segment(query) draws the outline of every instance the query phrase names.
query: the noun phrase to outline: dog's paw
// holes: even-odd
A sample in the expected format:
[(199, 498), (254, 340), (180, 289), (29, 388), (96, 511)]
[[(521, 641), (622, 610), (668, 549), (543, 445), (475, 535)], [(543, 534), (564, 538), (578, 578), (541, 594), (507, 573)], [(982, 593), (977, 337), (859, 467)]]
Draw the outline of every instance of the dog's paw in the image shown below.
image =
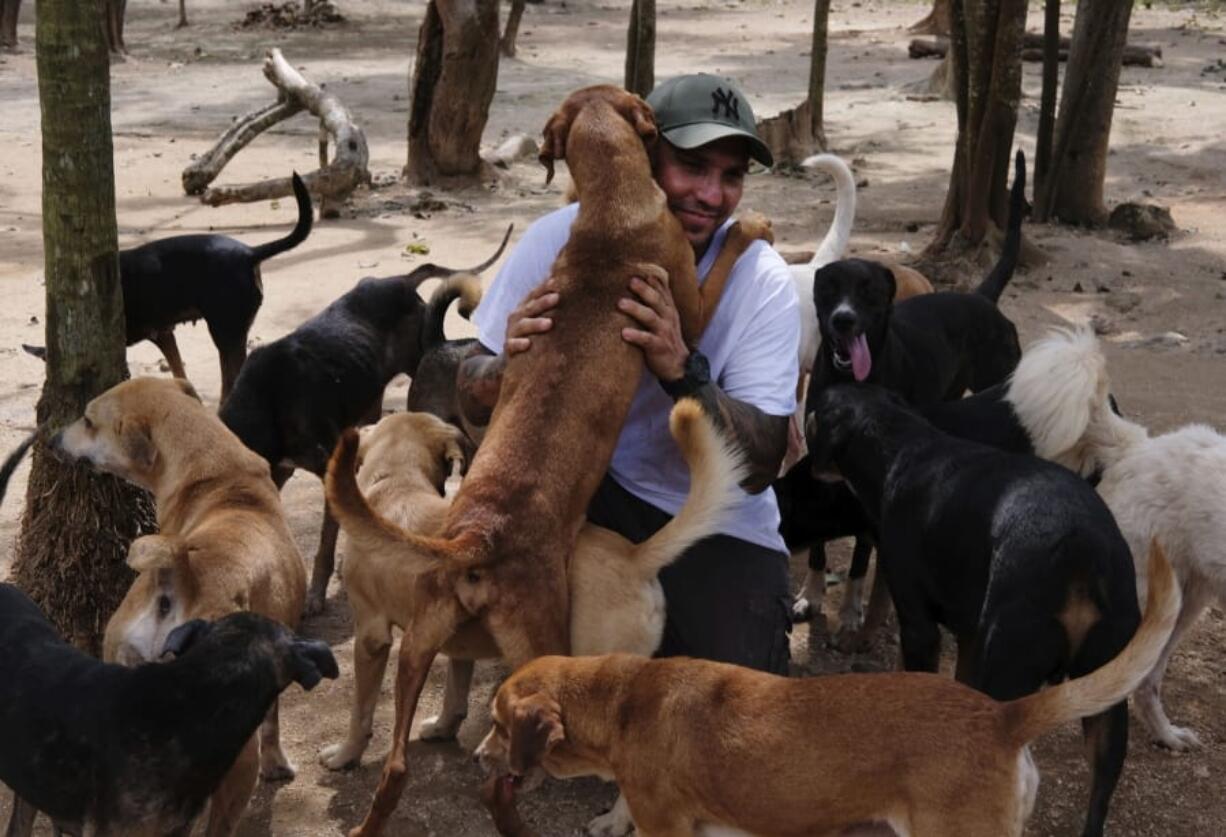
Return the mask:
[(1166, 729), (1159, 731), (1156, 735), (1157, 744), (1176, 752), (1183, 752), (1196, 749), (1200, 749), (1203, 745), (1198, 735), (1190, 728), (1168, 725)]
[(808, 598), (802, 594), (796, 597), (793, 602), (791, 609), (791, 617), (793, 622), (800, 623), (809, 621), (813, 613), (813, 608)]
[(428, 718), (423, 721), (419, 730), (419, 739), (426, 741), (442, 741), (455, 739), (466, 716), (462, 715), (445, 718), (441, 715)]
[(743, 250), (756, 240), (764, 240), (770, 243), (774, 243), (774, 236), (771, 220), (766, 216), (756, 211), (747, 211), (740, 215), (728, 235), (728, 239), (737, 250)]
[(283, 753), (272, 751), (266, 758), (262, 751), (261, 756), (260, 776), (262, 780), (267, 782), (292, 780), (296, 774), (296, 770)]
[(319, 751), (319, 762), (328, 769), (336, 771), (349, 769), (358, 766), (364, 747), (353, 747), (349, 741), (326, 746)]
[(619, 795), (618, 799), (611, 810), (592, 819), (586, 826), (586, 834), (590, 837), (622, 837), (631, 833), (636, 829), (630, 814), (628, 805), (624, 800), (624, 796)]

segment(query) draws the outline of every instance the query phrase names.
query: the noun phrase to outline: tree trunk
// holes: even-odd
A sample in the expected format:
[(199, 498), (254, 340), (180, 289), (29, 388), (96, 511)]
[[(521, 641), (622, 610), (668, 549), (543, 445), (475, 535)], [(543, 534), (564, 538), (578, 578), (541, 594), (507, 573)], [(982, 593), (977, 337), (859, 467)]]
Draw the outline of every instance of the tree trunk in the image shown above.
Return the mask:
[(814, 0), (814, 16), (811, 43), (811, 56), (809, 80), (806, 100), (797, 107), (760, 121), (757, 127), (760, 137), (771, 149), (777, 164), (781, 162), (797, 163), (813, 153), (826, 150), (828, 145), (824, 129), (824, 84), (828, 47), (828, 23), (830, 0)]
[(445, 180), (456, 185), (481, 179), (487, 173), (478, 151), (496, 84), (499, 57), (498, 0), (430, 0), (419, 34), (416, 60), (410, 93), (411, 99), (408, 126), (408, 159), (404, 173), (409, 182), (421, 186)]
[(17, 51), (17, 24), (21, 0), (0, 0), (0, 50), (11, 51)]
[(106, 37), (110, 52), (115, 55), (127, 55), (123, 34), (127, 0), (101, 0), (102, 4)]
[(518, 31), (525, 8), (525, 0), (511, 0), (511, 6), (500, 44), (502, 55), (509, 57), (515, 57)]
[(1045, 0), (1044, 28), (1042, 49), (1043, 53), (1042, 82), (1039, 118), (1036, 139), (1035, 166), (1034, 174), (1035, 220), (1044, 221), (1037, 209), (1046, 190), (1047, 177), (1050, 164), (1059, 73), (1059, 59), (1060, 45), (1059, 24), (1060, 0)]
[(175, 28), (183, 28), (189, 26), (189, 23), (186, 10), (186, 0), (179, 0), (179, 20)]
[(960, 0), (953, 0), (951, 7), (951, 42), (950, 57), (959, 120), (954, 162), (946, 202), (934, 241), (927, 248), (930, 255), (946, 249), (956, 232), (964, 245), (978, 246), (991, 228), (1005, 229), (1008, 212), (1007, 181), (1021, 89), (1021, 52), (1026, 10), (1026, 0), (992, 0), (967, 4)]
[(654, 59), (656, 39), (656, 0), (633, 0), (629, 21), (625, 62), (625, 89), (645, 98), (655, 86), (654, 75)]
[(1078, 3), (1065, 78), (1056, 125), (1051, 163), (1037, 212), (1041, 218), (1058, 218), (1063, 222), (1096, 226), (1104, 223), (1108, 215), (1103, 198), (1107, 155), (1112, 118), (1132, 7), (1132, 3), (1119, 0), (1083, 0)]
[[(126, 377), (124, 315), (118, 265), (110, 107), (108, 47), (95, 4), (72, 0), (39, 0), (36, 6), (36, 55), (42, 118), (43, 156), (43, 212), (46, 300), (46, 380), (36, 409), (39, 426), (53, 430), (79, 417), (89, 399)], [(13, 573), (17, 584), (25, 589), (69, 641), (97, 654), (104, 626), (133, 578), (124, 561), (130, 539), (155, 527), (149, 497), (113, 477), (95, 474), (83, 465), (64, 465), (40, 442), (35, 448)]]

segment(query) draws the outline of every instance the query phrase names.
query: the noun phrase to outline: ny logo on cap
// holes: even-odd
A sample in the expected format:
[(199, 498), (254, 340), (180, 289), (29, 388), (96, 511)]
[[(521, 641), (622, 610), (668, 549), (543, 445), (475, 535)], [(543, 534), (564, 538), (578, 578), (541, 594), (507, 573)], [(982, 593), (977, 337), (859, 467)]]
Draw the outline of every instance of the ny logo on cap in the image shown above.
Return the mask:
[(717, 88), (712, 93), (713, 104), (712, 115), (718, 117), (722, 107), (724, 119), (729, 119), (738, 122), (740, 121), (738, 106), (739, 105), (737, 97), (732, 93), (721, 88)]

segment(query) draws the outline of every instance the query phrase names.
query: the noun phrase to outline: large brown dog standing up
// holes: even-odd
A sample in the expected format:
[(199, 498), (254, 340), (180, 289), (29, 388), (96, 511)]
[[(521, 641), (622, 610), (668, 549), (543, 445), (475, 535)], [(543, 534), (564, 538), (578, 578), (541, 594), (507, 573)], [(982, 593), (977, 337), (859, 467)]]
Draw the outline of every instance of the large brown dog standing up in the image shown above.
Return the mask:
[[(566, 158), (580, 200), (578, 215), (550, 277), (561, 297), (551, 331), (534, 339), (533, 349), (509, 359), (488, 433), (452, 505), (440, 537), (398, 532), (420, 567), (414, 597), (421, 607), (408, 618), (398, 663), (393, 743), (369, 813), (351, 837), (379, 834), (395, 808), (406, 778), (406, 745), (419, 696), (434, 656), (462, 622), (479, 619), (512, 667), (544, 654), (568, 654), (569, 609), (566, 570), (586, 507), (606, 469), (643, 368), (642, 352), (622, 339), (621, 330), (633, 322), (616, 307), (632, 276), (667, 274), (687, 340), (695, 343), (731, 266), (752, 240), (769, 236), (764, 224), (756, 234), (737, 230), (699, 293), (693, 251), (653, 178), (646, 146), (658, 137), (652, 110), (643, 100), (613, 86), (595, 86), (573, 93), (547, 123), (541, 160), (552, 171), (552, 160)], [(342, 496), (328, 497), (342, 526), (351, 512)]]

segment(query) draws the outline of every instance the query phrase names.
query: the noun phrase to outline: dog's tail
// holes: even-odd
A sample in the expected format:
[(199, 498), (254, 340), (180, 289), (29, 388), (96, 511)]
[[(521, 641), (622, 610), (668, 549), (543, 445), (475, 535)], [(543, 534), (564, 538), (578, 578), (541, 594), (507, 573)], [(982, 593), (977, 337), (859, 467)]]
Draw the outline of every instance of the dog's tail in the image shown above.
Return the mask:
[(408, 530), (385, 518), (369, 505), (357, 482), (356, 469), (359, 447), (359, 435), (356, 429), (348, 428), (342, 434), (329, 462), (325, 480), (325, 487), (329, 508), (340, 525), (354, 542), (368, 555), (385, 555), (412, 573), (425, 572), (439, 566), (439, 562), (449, 562), (464, 566), (477, 563), (480, 556), (479, 536), (475, 534), (452, 539), (424, 536)]
[(697, 541), (715, 533), (723, 515), (740, 495), (739, 483), (747, 474), (741, 453), (721, 431), (696, 399), (683, 398), (674, 406), (670, 415), (670, 429), (690, 468), (690, 493), (678, 514), (650, 538), (635, 547), (633, 560), (645, 579), (653, 578)]
[(459, 299), (459, 313), (468, 320), (482, 298), (482, 286), (480, 277), (471, 273), (460, 273), (446, 278), (431, 296), (424, 316), (420, 339), (420, 348), (423, 355), (431, 349), (443, 343), (446, 338), (444, 328), (446, 312), (453, 301)]
[(313, 212), (310, 192), (296, 171), (292, 173), (291, 181), (298, 209), (298, 219), (296, 225), (286, 237), (253, 247), (252, 250), (255, 260), (259, 262), (294, 248), (305, 240), (311, 231), (313, 222)]
[(1008, 227), (1000, 257), (990, 273), (974, 291), (996, 303), (1012, 276), (1017, 265), (1021, 246), (1021, 229), (1025, 206), (1026, 167), (1024, 154), (1019, 148), (1015, 157), (1015, 179), (1011, 190), (1008, 223)]
[(1117, 454), (1148, 435), (1143, 428), (1119, 416), (1112, 403), (1105, 360), (1097, 339), (1088, 326), (1071, 329), (1054, 329), (1045, 337), (1028, 347), (1010, 378), (1005, 396), (1031, 440), (1037, 456), (1060, 463), (1084, 477), (1113, 462)]
[(22, 441), (14, 451), (9, 455), (0, 468), (0, 505), (2, 503), (7, 491), (7, 487), (12, 475), (28, 450), (37, 438), (39, 432), (35, 431)]
[(1157, 662), (1172, 632), (1181, 604), (1181, 593), (1173, 571), (1156, 539), (1150, 545), (1148, 577), (1150, 581), (1145, 615), (1136, 633), (1124, 649), (1113, 660), (1086, 676), (1075, 679), (1008, 703), (1002, 707), (1007, 734), (1020, 747), (1041, 735), (1070, 721), (1098, 714), (1124, 699), (1133, 692)]
[(851, 170), (841, 158), (832, 154), (817, 154), (802, 160), (801, 167), (818, 169), (832, 177), (836, 186), (836, 202), (834, 219), (825, 236), (808, 265), (811, 271), (842, 258), (845, 254), (854, 220), (856, 205), (856, 186)]

